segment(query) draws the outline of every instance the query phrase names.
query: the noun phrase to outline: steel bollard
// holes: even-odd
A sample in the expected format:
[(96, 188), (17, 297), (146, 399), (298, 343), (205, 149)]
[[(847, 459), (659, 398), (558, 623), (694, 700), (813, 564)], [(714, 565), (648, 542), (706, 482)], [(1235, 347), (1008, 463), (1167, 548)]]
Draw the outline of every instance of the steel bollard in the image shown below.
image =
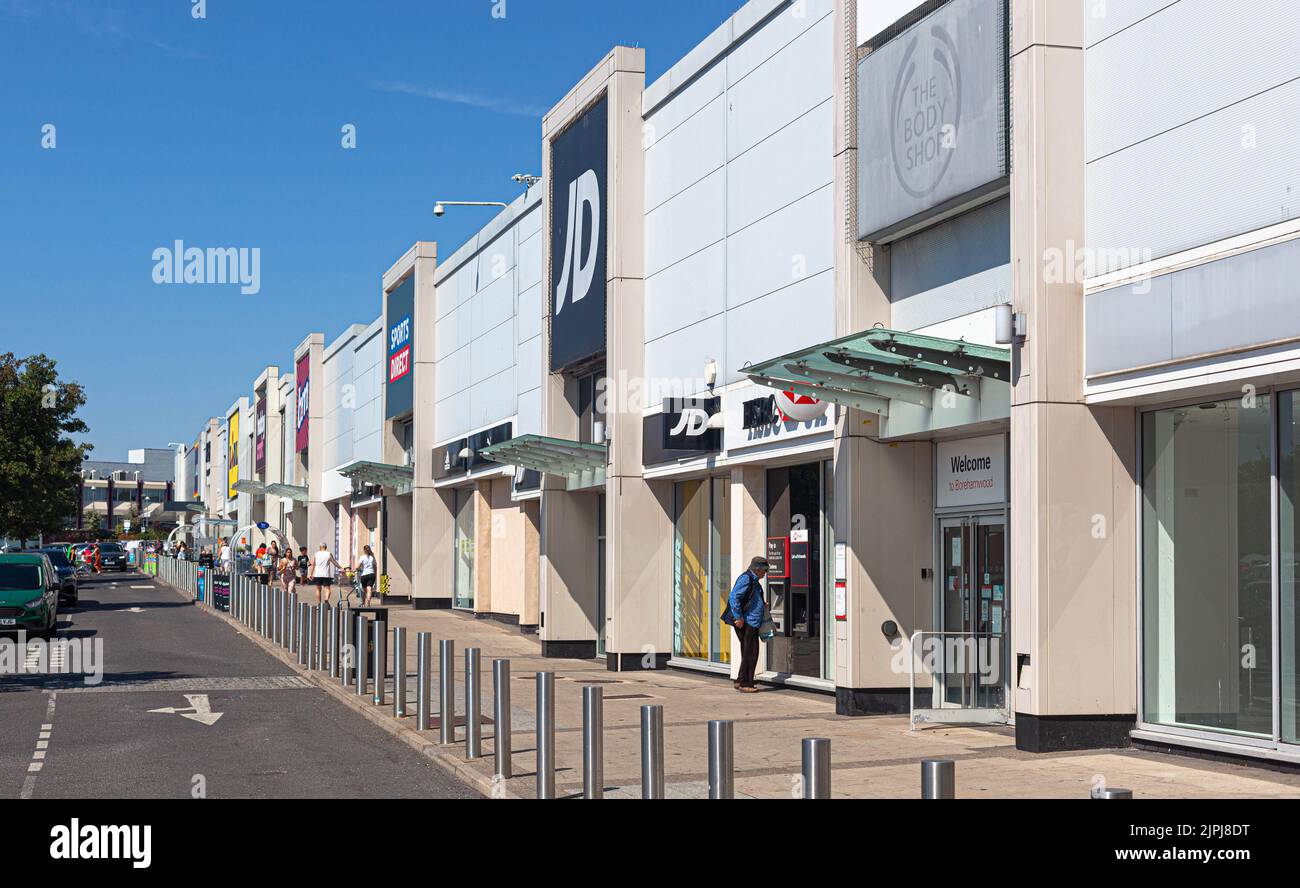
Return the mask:
[(432, 637), (430, 632), (417, 632), (417, 696), (416, 731), (430, 730), (432, 721)]
[(328, 656), (328, 671), (331, 678), (337, 679), (339, 675), (339, 656), (340, 652), (339, 633), (339, 619), (342, 614), (343, 609), (341, 603), (338, 607), (329, 606), (329, 618), (327, 632)]
[(1101, 786), (1103, 787), (1092, 788), (1090, 795), (1091, 799), (1133, 799), (1133, 794), (1131, 790), (1122, 788)]
[(341, 620), (341, 631), (343, 635), (343, 643), (341, 647), (341, 659), (339, 676), (342, 687), (347, 688), (353, 684), (357, 651), (355, 633), (356, 625), (355, 616), (350, 609), (346, 609)]
[(831, 741), (827, 738), (803, 738), (802, 743), (802, 798), (807, 799), (830, 799), (831, 781)]
[(465, 739), (467, 760), (481, 758), (481, 719), (480, 650), (476, 648), (465, 648)]
[(272, 587), (271, 591), (270, 628), (269, 636), (272, 644), (278, 645), (280, 638), (280, 602), (283, 590), (277, 587)]
[(372, 671), (374, 679), (374, 690), (372, 701), (374, 705), (381, 706), (386, 703), (387, 641), (387, 622), (379, 619), (372, 622)]
[(403, 718), (406, 714), (406, 627), (393, 627), (393, 672), (394, 678), (393, 705), (395, 718)]
[(494, 775), (506, 780), (512, 777), (512, 756), (510, 684), (510, 661), (506, 659), (493, 659), (494, 698), (493, 703), (494, 731)]
[(270, 636), (270, 627), (271, 623), (270, 616), (271, 612), (270, 601), (271, 592), (269, 587), (262, 586), (259, 593), (260, 621), (259, 631), (264, 638)]
[(583, 799), (603, 799), (603, 687), (588, 685), (582, 688), (583, 714)]
[(440, 720), (439, 731), (439, 744), (448, 745), (455, 742), (454, 669), (454, 652), (455, 644), (453, 640), (441, 639), (439, 643), (439, 716)]
[(662, 799), (664, 795), (663, 720), (663, 707), (658, 704), (641, 705), (641, 761), (642, 799)]
[(308, 603), (300, 601), (297, 608), (296, 629), (296, 649), (298, 665), (306, 665), (307, 645), (307, 638), (305, 624), (307, 620)]
[(332, 609), (330, 604), (325, 603), (318, 605), (314, 625), (315, 632), (314, 649), (314, 668), (319, 671), (327, 668), (326, 658), (328, 611)]
[(952, 760), (942, 759), (929, 759), (921, 761), (921, 799), (955, 799), (955, 764)]
[(734, 723), (729, 720), (709, 720), (708, 725), (708, 799), (734, 799)]
[(355, 636), (358, 649), (355, 666), (355, 674), (356, 678), (355, 685), (357, 696), (365, 696), (368, 692), (368, 670), (369, 664), (367, 659), (364, 641), (367, 636), (368, 626), (368, 621), (364, 614), (356, 614), (355, 619)]
[(290, 595), (286, 607), (287, 616), (286, 637), (286, 645), (290, 653), (297, 653), (299, 645), (297, 635), (299, 622), (298, 618), (299, 612), (299, 603), (296, 591)]
[(536, 752), (537, 768), (536, 797), (540, 799), (554, 799), (556, 794), (555, 785), (555, 730), (554, 715), (555, 689), (553, 672), (538, 672), (536, 676)]

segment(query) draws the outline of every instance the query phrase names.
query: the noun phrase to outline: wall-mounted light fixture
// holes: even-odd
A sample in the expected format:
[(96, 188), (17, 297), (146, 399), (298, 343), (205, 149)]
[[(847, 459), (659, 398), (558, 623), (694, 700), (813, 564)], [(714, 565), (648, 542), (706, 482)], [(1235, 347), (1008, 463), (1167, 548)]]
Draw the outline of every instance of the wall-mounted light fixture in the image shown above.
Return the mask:
[(713, 359), (708, 357), (704, 369), (704, 380), (707, 386), (711, 388), (715, 385), (717, 378), (717, 362)]

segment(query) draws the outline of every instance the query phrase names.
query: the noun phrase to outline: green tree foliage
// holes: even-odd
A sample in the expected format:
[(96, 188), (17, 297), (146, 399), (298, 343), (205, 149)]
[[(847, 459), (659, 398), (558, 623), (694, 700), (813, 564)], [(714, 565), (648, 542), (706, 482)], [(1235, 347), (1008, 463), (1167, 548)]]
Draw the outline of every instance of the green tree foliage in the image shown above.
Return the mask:
[(87, 425), (75, 415), (86, 399), (79, 383), (59, 381), (55, 361), (42, 354), (19, 359), (12, 353), (0, 354), (0, 535), (26, 539), (61, 529), (77, 509), (76, 489), (81, 463), (92, 445), (75, 443), (68, 435), (87, 432)]

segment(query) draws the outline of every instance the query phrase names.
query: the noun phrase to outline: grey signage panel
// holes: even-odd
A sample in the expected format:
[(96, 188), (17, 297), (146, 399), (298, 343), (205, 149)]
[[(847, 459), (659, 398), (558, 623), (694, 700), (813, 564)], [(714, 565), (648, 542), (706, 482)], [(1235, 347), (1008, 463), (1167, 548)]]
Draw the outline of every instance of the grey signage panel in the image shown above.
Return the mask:
[(1007, 120), (1006, 0), (952, 0), (862, 59), (858, 66), (858, 236), (868, 240), (881, 240), (921, 215), (953, 206), (996, 189), (1008, 175)]

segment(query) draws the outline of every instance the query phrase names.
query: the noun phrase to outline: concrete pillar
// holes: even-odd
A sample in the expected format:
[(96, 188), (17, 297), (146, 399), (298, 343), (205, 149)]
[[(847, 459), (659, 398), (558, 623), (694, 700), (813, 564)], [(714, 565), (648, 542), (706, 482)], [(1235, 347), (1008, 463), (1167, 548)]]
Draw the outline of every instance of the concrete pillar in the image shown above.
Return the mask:
[(1135, 417), (1132, 408), (1095, 408), (1083, 404), (1083, 296), (1081, 280), (1047, 282), (1043, 270), (1051, 250), (1069, 256), (1068, 244), (1083, 242), (1084, 174), (1082, 4), (1040, 0), (1012, 0), (1012, 256), (1014, 308), (1028, 317), (1028, 335), (1014, 350), (1011, 432), (1011, 576), (1012, 682), (1018, 748), (1034, 751), (1125, 745), (1136, 707), (1135, 628)]
[[(734, 466), (730, 473), (731, 494), (730, 499), (730, 582), (736, 578), (754, 556), (765, 553), (767, 532), (766, 509), (766, 469), (762, 466)], [(730, 647), (731, 655), (730, 674), (733, 680), (739, 675), (740, 655), (740, 643), (736, 630), (732, 627)], [(755, 673), (766, 671), (767, 645), (760, 645), (759, 658)], [(728, 590), (717, 590), (719, 599), (725, 593), (730, 594)]]

